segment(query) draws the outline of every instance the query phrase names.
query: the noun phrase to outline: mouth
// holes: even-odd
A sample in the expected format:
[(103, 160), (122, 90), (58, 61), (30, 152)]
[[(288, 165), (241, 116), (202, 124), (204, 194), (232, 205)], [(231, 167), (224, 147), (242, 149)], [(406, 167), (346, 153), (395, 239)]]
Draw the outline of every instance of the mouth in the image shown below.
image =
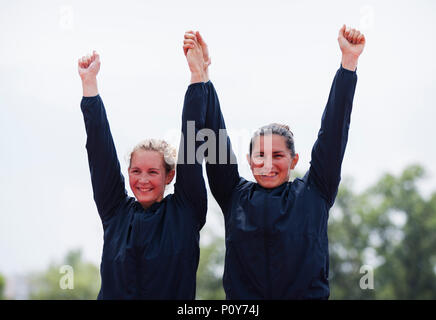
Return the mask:
[(143, 188), (139, 187), (136, 189), (143, 193), (150, 192), (155, 188)]
[(277, 176), (279, 174), (276, 172), (271, 172), (267, 174), (261, 174), (261, 177), (264, 178), (273, 178)]

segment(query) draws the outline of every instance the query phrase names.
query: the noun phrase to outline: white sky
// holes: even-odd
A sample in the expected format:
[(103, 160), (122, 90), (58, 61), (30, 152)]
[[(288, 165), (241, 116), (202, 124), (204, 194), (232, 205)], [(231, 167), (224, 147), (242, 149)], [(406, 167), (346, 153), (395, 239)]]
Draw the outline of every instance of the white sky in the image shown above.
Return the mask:
[[(77, 59), (95, 49), (100, 53), (102, 62), (98, 79), (100, 92), (105, 104), (122, 167), (126, 174), (124, 155), (139, 141), (148, 137), (170, 138), (176, 143), (175, 135), (179, 132), (183, 99), (190, 77), (182, 48), (183, 34), (188, 29), (200, 30), (208, 43), (212, 59), (211, 76), (219, 95), (223, 112), (238, 156), (242, 175), (252, 179), (244, 158), (250, 133), (260, 126), (272, 122), (288, 123), (294, 133), (300, 158), (297, 169), (301, 172), (308, 170), (311, 149), (316, 137), (333, 77), (340, 63), (340, 52), (337, 42), (337, 32), (343, 23), (359, 28), (366, 34), (367, 44), (359, 62), (357, 85), (348, 144), (343, 167), (343, 177), (353, 177), (357, 192), (373, 183), (385, 172), (399, 173), (410, 163), (421, 163), (429, 172), (421, 188), (427, 193), (436, 189), (434, 133), (436, 110), (435, 58), (436, 2), (430, 0), (417, 2), (403, 1), (252, 1), (93, 1), (2, 1), (0, 5), (0, 191), (0, 272), (7, 275), (45, 268), (50, 261), (61, 259), (69, 249), (81, 247), (87, 259), (99, 264), (102, 250), (102, 228), (93, 200), (85, 144), (86, 134), (80, 109), (81, 85), (77, 70)], [(210, 214), (207, 225), (222, 235), (222, 217)]]

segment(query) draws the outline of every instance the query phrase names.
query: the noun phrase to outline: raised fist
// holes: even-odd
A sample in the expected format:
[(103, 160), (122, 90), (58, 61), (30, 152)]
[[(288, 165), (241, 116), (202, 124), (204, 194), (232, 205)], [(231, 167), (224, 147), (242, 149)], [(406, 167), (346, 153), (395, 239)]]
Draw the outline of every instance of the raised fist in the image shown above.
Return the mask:
[(348, 28), (344, 25), (339, 31), (338, 39), (339, 45), (343, 55), (351, 55), (357, 57), (359, 57), (363, 50), (365, 45), (365, 39), (364, 35), (357, 30)]
[(97, 75), (100, 69), (100, 57), (94, 50), (92, 55), (83, 56), (82, 58), (78, 60), (78, 68), (79, 74), (82, 79), (83, 80), (87, 78), (95, 78)]

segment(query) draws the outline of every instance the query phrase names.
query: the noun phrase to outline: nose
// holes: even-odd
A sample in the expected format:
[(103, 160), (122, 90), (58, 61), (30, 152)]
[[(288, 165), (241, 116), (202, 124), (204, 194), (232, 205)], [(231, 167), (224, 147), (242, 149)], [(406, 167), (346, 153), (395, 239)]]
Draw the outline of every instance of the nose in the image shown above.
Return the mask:
[(138, 180), (140, 183), (147, 184), (149, 182), (149, 178), (147, 174), (144, 174), (140, 175), (140, 176)]
[(267, 173), (271, 170), (273, 166), (272, 163), (272, 157), (268, 156), (264, 156), (264, 157), (255, 161), (253, 161), (254, 163), (253, 173), (257, 175), (259, 175)]

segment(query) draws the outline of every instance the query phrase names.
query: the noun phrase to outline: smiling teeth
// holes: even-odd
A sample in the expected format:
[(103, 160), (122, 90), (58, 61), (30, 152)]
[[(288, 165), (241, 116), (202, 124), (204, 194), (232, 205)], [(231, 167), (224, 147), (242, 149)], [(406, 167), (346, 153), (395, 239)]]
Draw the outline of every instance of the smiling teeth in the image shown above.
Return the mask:
[(270, 177), (275, 176), (276, 176), (276, 173), (272, 173), (270, 174), (265, 174), (264, 176)]

